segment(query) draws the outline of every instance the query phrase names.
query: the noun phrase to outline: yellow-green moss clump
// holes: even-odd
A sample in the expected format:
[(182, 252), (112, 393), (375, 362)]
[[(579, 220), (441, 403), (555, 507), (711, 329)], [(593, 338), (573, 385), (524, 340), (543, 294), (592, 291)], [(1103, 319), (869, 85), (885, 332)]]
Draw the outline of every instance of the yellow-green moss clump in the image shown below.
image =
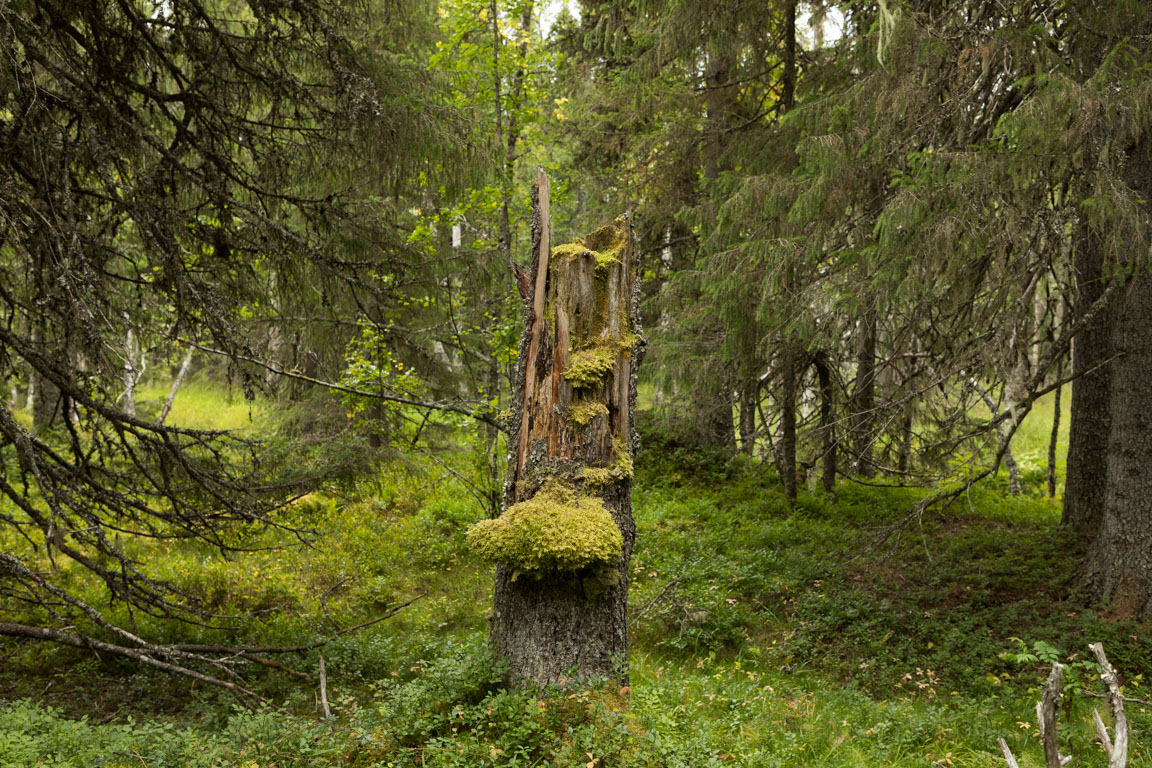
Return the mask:
[(598, 415), (608, 415), (608, 409), (605, 403), (595, 401), (588, 402), (572, 403), (568, 405), (568, 419), (571, 424), (580, 427), (585, 427)]
[(584, 467), (577, 473), (577, 478), (592, 486), (602, 486), (625, 479), (633, 477), (634, 471), (633, 459), (630, 453), (619, 438), (613, 438), (613, 445), (614, 462), (607, 467)]
[(589, 388), (600, 382), (606, 374), (612, 370), (616, 354), (615, 345), (604, 345), (576, 351), (571, 354), (563, 376), (574, 388)]
[(509, 507), (498, 519), (481, 521), (469, 527), (466, 537), (469, 548), (482, 558), (496, 562), (502, 562), (519, 572), (537, 575), (551, 571), (577, 571), (596, 564), (611, 564), (618, 560), (622, 551), (622, 536), (612, 517), (599, 498), (578, 496), (575, 491), (554, 479), (549, 479), (534, 497)]
[(620, 263), (619, 254), (623, 246), (623, 238), (618, 238), (609, 242), (609, 249), (597, 250), (588, 247), (583, 239), (579, 238), (573, 242), (560, 245), (552, 249), (552, 259), (557, 261), (567, 258), (575, 258), (586, 253), (592, 256), (595, 261), (595, 272), (604, 274), (613, 264)]

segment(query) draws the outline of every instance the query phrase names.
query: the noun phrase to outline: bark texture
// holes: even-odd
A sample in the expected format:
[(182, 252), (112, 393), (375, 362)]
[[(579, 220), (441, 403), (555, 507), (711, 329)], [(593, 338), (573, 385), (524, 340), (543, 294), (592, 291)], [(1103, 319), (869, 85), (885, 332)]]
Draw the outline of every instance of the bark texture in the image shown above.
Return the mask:
[(1122, 299), (1112, 331), (1112, 342), (1115, 352), (1122, 356), (1112, 365), (1109, 405), (1111, 415), (1106, 454), (1106, 477), (1098, 532), (1082, 568), (1082, 585), (1116, 616), (1152, 618), (1152, 415), (1147, 408), (1152, 396), (1152, 333), (1152, 277), (1142, 274), (1131, 281)]
[[(1071, 398), (1068, 452), (1066, 462), (1066, 481), (1062, 523), (1092, 537), (1098, 532), (1104, 505), (1107, 469), (1107, 455), (1111, 421), (1110, 405), (1112, 376), (1112, 327), (1116, 319), (1117, 309), (1114, 302), (1098, 313), (1073, 342)], [(1086, 311), (1104, 294), (1103, 256), (1098, 237), (1083, 227), (1084, 231), (1078, 236), (1075, 269), (1077, 297), (1076, 313)]]
[(546, 178), (541, 171), (533, 190), (533, 296), (521, 344), (504, 508), (533, 497), (548, 478), (557, 479), (585, 495), (600, 498), (624, 537), (621, 557), (616, 563), (577, 571), (524, 575), (503, 564), (498, 565), (491, 630), (493, 645), (507, 661), (509, 682), (544, 685), (572, 678), (610, 677), (626, 683), (628, 675), (627, 599), (629, 564), (636, 533), (630, 503), (632, 454), (637, 444), (633, 421), (636, 393), (636, 371), (643, 348), (638, 319), (639, 286), (630, 219), (625, 215), (573, 245), (550, 248)]
[[(1110, 352), (1116, 357), (1109, 363), (1107, 460), (1099, 530), (1081, 569), (1081, 586), (1118, 617), (1152, 618), (1152, 414), (1147, 407), (1152, 398), (1152, 301), (1152, 284), (1147, 255), (1142, 248), (1134, 248), (1127, 263), (1122, 266), (1128, 278), (1110, 319)], [(1145, 134), (1127, 152), (1125, 179), (1130, 189), (1145, 201), (1152, 193), (1152, 136)], [(1136, 37), (1144, 55), (1151, 53), (1152, 16), (1146, 15)], [(1076, 416), (1091, 419), (1093, 414), (1073, 411), (1073, 427), (1077, 426)]]

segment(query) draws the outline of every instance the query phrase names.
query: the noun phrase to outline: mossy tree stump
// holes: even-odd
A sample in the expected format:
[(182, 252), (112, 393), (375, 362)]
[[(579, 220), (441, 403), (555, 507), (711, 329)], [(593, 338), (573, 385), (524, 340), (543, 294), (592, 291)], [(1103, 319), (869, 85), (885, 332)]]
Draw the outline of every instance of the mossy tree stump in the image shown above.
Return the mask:
[[(527, 323), (522, 337), (509, 443), (509, 468), (502, 517), (492, 523), (508, 539), (524, 533), (531, 558), (504, 544), (505, 556), (487, 554), (498, 561), (491, 635), (496, 650), (508, 660), (510, 682), (545, 685), (567, 679), (607, 677), (626, 682), (628, 673), (627, 592), (635, 526), (631, 511), (632, 456), (636, 442), (633, 421), (636, 393), (636, 373), (643, 346), (638, 317), (639, 285), (630, 220), (626, 215), (574, 243), (551, 248), (548, 210), (548, 181), (542, 170), (533, 186), (533, 255)], [(608, 515), (619, 534), (604, 530)]]

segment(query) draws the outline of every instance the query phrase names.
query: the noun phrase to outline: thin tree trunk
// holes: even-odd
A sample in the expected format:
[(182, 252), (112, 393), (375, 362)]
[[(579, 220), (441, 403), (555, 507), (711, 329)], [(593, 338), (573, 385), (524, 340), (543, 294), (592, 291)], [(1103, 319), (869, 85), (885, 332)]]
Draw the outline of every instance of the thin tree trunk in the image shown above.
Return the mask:
[(797, 495), (796, 434), (796, 402), (798, 371), (799, 367), (794, 342), (786, 339), (782, 353), (778, 403), (781, 425), (781, 433), (778, 452), (778, 472), (787, 498), (795, 499)]
[(746, 379), (740, 391), (740, 410), (739, 415), (740, 451), (751, 457), (754, 453), (756, 401), (758, 396), (758, 379), (753, 376)]
[(875, 401), (875, 379), (877, 318), (874, 311), (869, 310), (861, 320), (858, 327), (857, 368), (852, 401), (852, 417), (853, 431), (852, 450), (854, 454), (853, 462), (855, 474), (869, 478), (874, 472), (873, 449), (873, 432)]
[[(491, 630), (492, 644), (507, 661), (509, 681), (546, 685), (575, 674), (582, 678), (606, 676), (626, 683), (628, 650), (627, 601), (630, 561), (636, 529), (631, 512), (631, 468), (636, 439), (633, 425), (637, 368), (642, 350), (639, 322), (639, 286), (630, 221), (625, 216), (585, 237), (583, 248), (570, 247), (553, 255), (550, 247), (547, 178), (541, 171), (534, 186), (532, 306), (521, 341), (505, 497), (505, 507), (533, 498), (546, 481), (558, 483), (580, 495), (601, 500), (622, 535), (621, 557), (614, 564), (571, 572), (520, 575), (507, 564), (498, 564)], [(598, 262), (592, 251), (615, 251), (615, 259)]]
[(126, 332), (125, 345), (125, 360), (122, 377), (124, 388), (122, 396), (124, 411), (130, 417), (136, 417), (135, 390), (143, 370), (138, 371), (137, 362), (140, 355), (134, 331), (130, 328)]
[[(1056, 465), (1059, 431), (1061, 419), (1062, 399), (1063, 386), (1056, 388), (1054, 395), (1054, 410), (1047, 459), (1047, 489), (1049, 499), (1054, 498), (1056, 490)], [(1056, 375), (1056, 381), (1060, 380), (1063, 373), (1063, 361), (1057, 364)]]
[(911, 471), (912, 455), (912, 448), (914, 436), (914, 401), (910, 399), (905, 406), (902, 424), (902, 436), (898, 458), (898, 470), (902, 475), (906, 475)]
[(788, 111), (794, 106), (797, 74), (796, 0), (788, 0), (785, 10), (784, 53), (784, 66), (781, 93), (781, 106), (783, 111)]
[(823, 463), (822, 482), (825, 493), (833, 493), (837, 468), (837, 451), (834, 416), (834, 394), (831, 365), (826, 351), (822, 350), (815, 355), (814, 360), (820, 392), (820, 426), (823, 437)]
[(190, 369), (194, 354), (195, 348), (188, 351), (173, 382), (163, 407), (157, 421), (157, 425), (163, 425), (171, 410), (177, 395)]

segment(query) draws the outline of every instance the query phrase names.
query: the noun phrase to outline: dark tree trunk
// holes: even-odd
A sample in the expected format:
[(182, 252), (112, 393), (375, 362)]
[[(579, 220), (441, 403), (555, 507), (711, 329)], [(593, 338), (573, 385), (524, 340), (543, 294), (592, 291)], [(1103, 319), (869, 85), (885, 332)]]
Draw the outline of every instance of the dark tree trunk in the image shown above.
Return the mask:
[[(1110, 407), (1113, 365), (1107, 362), (1113, 355), (1111, 331), (1116, 319), (1117, 310), (1114, 302), (1100, 311), (1074, 339), (1072, 355), (1072, 383), (1065, 493), (1062, 523), (1080, 531), (1087, 537), (1095, 536), (1100, 526), (1106, 485), (1108, 440), (1111, 429)], [(1074, 316), (1089, 310), (1105, 291), (1103, 256), (1099, 237), (1082, 224), (1074, 263), (1077, 293)]]
[(914, 434), (914, 415), (915, 409), (914, 400), (911, 400), (905, 405), (901, 428), (901, 441), (897, 461), (898, 472), (902, 475), (906, 475), (911, 471), (912, 455), (912, 449)]
[(692, 395), (692, 409), (696, 413), (695, 428), (695, 442), (700, 446), (731, 452), (735, 446), (735, 430), (733, 420), (733, 395), (729, 377), (722, 374), (717, 376), (698, 379)]
[(823, 461), (822, 482), (825, 492), (830, 493), (834, 490), (837, 467), (837, 451), (834, 416), (834, 394), (831, 364), (826, 351), (820, 350), (814, 358), (820, 392), (820, 427), (823, 438)]
[(857, 367), (852, 399), (852, 423), (853, 431), (852, 448), (854, 473), (863, 477), (869, 477), (874, 473), (873, 446), (873, 432), (875, 401), (876, 314), (869, 310), (861, 320), (858, 328)]
[(777, 404), (780, 413), (781, 431), (777, 455), (777, 469), (787, 498), (795, 500), (797, 493), (796, 432), (797, 427), (796, 410), (797, 383), (800, 369), (796, 344), (791, 340), (786, 340), (782, 354)]
[[(1127, 264), (1121, 265), (1129, 275), (1110, 317), (1110, 334), (1106, 351), (1115, 356), (1110, 364), (1107, 407), (1109, 429), (1107, 442), (1106, 477), (1097, 534), (1081, 568), (1080, 586), (1118, 617), (1152, 618), (1152, 417), (1148, 405), (1152, 398), (1152, 283), (1145, 246), (1135, 250)], [(1152, 136), (1146, 134), (1128, 151), (1125, 182), (1134, 193), (1146, 201), (1152, 193)], [(1150, 53), (1149, 36), (1152, 31), (1152, 17), (1145, 16), (1136, 39), (1147, 57)], [(1092, 528), (1091, 510), (1082, 508), (1083, 495), (1072, 510)], [(1074, 411), (1073, 426), (1084, 426), (1085, 417), (1091, 420), (1092, 414)]]
[[(1063, 385), (1055, 389), (1054, 400), (1053, 422), (1050, 433), (1047, 461), (1047, 490), (1049, 499), (1055, 497), (1056, 487), (1056, 463), (1059, 433), (1061, 419), (1062, 397)], [(1055, 377), (1058, 382), (1061, 378), (1063, 373), (1063, 361), (1061, 360), (1057, 365)]]
[[(534, 187), (532, 302), (521, 345), (517, 386), (513, 396), (513, 428), (509, 437), (509, 467), (505, 490), (505, 507), (533, 497), (548, 478), (573, 486), (578, 493), (601, 499), (623, 536), (621, 559), (609, 567), (526, 576), (503, 564), (498, 565), (491, 630), (493, 646), (507, 661), (509, 682), (546, 685), (575, 674), (581, 678), (605, 676), (626, 682), (628, 649), (627, 604), (630, 559), (636, 533), (630, 503), (632, 454), (637, 443), (633, 425), (636, 390), (636, 371), (643, 346), (638, 319), (639, 286), (629, 218), (624, 217), (586, 237), (583, 246), (551, 250), (548, 211), (548, 182), (542, 171)], [(617, 253), (616, 259), (604, 259), (606, 252)]]
[(1152, 417), (1147, 408), (1152, 399), (1152, 332), (1152, 277), (1141, 275), (1133, 280), (1121, 302), (1112, 335), (1113, 350), (1122, 355), (1113, 366), (1109, 391), (1111, 417), (1106, 456), (1106, 478), (1098, 533), (1083, 564), (1080, 585), (1118, 616), (1152, 618)]
[(794, 107), (797, 76), (796, 0), (788, 0), (785, 10), (784, 50), (783, 74), (781, 92), (781, 105), (784, 112)]
[(739, 416), (740, 450), (750, 457), (754, 455), (755, 427), (755, 413), (757, 404), (759, 384), (757, 378), (753, 376), (747, 378), (740, 392), (739, 405)]

